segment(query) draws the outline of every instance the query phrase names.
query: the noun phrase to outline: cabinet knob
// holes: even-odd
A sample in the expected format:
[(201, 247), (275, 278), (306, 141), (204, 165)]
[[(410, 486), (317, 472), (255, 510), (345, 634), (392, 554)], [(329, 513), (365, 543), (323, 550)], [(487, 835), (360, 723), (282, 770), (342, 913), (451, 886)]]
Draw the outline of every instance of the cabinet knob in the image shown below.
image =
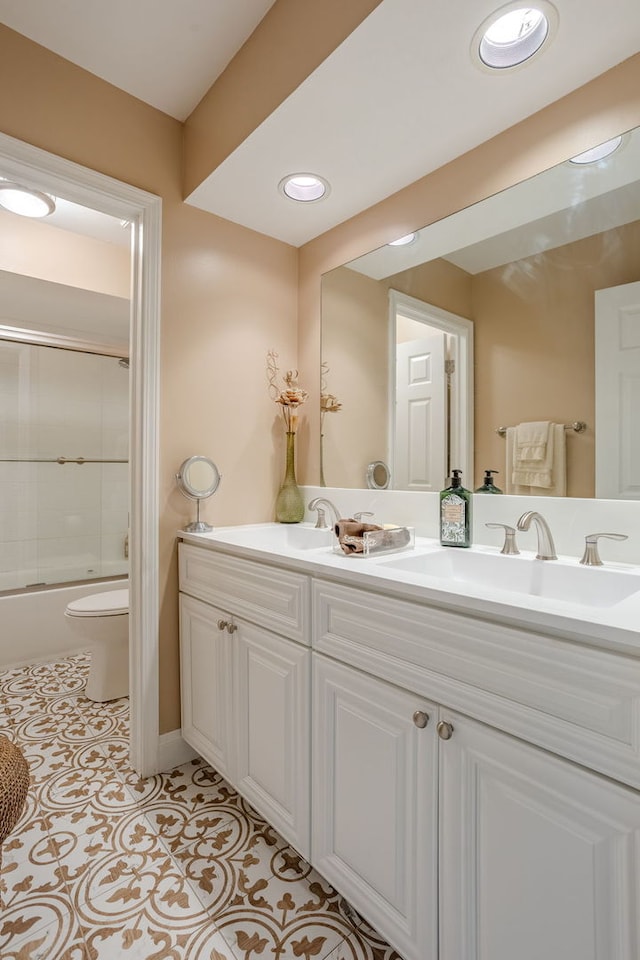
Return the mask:
[(425, 712), (418, 710), (413, 713), (413, 721), (416, 727), (421, 728), (421, 729), (426, 727), (429, 719), (429, 715)]
[(222, 631), (228, 628), (229, 626), (229, 622), (225, 620), (221, 619), (220, 618), (217, 622), (218, 630)]
[(227, 623), (227, 630), (230, 635), (231, 635), (236, 632), (238, 628), (236, 624), (233, 623), (233, 621), (231, 621)]
[(440, 721), (437, 725), (437, 732), (440, 738), (444, 740), (448, 740), (452, 737), (454, 729), (452, 724), (448, 722), (444, 721)]

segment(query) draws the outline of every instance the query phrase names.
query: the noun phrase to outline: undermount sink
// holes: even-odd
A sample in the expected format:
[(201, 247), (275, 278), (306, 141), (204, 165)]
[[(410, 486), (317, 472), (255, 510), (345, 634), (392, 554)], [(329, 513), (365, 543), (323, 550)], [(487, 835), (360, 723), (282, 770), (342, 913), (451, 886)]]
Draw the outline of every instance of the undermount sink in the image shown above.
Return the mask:
[(582, 566), (576, 561), (544, 561), (523, 555), (509, 556), (451, 548), (447, 548), (423, 554), (418, 554), (380, 563), (382, 567), (444, 581), (465, 584), (473, 588), (485, 588), (492, 593), (500, 591), (594, 607), (610, 607), (640, 591), (640, 571)]
[(331, 547), (335, 539), (332, 529), (317, 529), (311, 524), (297, 523), (293, 524), (268, 523), (229, 528), (214, 529), (213, 538), (238, 545), (276, 551), (287, 550), (307, 550)]

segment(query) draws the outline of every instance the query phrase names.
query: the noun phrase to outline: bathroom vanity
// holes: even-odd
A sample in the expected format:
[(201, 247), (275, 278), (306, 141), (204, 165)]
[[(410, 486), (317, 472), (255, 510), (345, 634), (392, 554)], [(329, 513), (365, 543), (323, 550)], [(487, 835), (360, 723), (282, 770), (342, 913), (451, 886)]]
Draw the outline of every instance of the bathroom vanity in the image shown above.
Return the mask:
[(236, 787), (389, 941), (406, 960), (636, 960), (640, 950), (640, 633), (640, 569), (619, 570), (629, 578), (617, 592), (602, 578), (604, 603), (597, 600), (598, 581), (587, 580), (588, 601), (580, 601), (581, 573), (598, 576), (612, 570), (570, 572), (577, 560), (558, 563), (577, 592), (570, 602), (553, 595), (555, 585), (535, 595), (526, 577), (544, 561), (502, 556), (490, 548), (472, 548), (480, 574), (463, 579), (458, 571), (437, 574), (446, 557), (434, 541), (421, 540), (405, 555), (358, 558), (334, 554), (330, 542), (310, 527), (264, 524), (179, 536), (183, 737)]

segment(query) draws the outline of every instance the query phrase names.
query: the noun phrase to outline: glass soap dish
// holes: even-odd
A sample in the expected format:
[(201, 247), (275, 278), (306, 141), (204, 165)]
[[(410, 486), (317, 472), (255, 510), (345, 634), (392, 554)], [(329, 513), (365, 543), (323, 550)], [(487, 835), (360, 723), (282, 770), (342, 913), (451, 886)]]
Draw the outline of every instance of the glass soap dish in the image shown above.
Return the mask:
[(356, 557), (368, 557), (383, 554), (394, 553), (411, 549), (415, 546), (415, 531), (413, 527), (399, 526), (386, 526), (382, 529), (365, 531), (360, 536), (345, 536), (342, 541), (351, 549), (348, 554), (337, 542), (334, 547), (334, 552), (344, 555)]

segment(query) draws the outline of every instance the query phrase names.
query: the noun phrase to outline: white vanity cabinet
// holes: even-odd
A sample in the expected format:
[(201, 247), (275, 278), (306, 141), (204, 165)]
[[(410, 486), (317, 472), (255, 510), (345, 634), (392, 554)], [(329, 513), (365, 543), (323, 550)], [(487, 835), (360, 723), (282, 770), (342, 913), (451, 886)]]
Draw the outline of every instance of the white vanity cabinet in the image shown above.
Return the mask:
[(453, 731), (450, 739), (439, 746), (440, 787), (440, 960), (584, 960), (633, 960), (639, 956), (640, 858), (640, 799), (638, 793), (480, 723), (450, 711), (443, 712)]
[(390, 940), (405, 959), (437, 960), (438, 903), (437, 884), (438, 856), (437, 829), (438, 825), (436, 707), (418, 696), (317, 654), (314, 658), (313, 717), (313, 801), (312, 856), (315, 867)]
[[(314, 582), (314, 661), (312, 862), (408, 960), (636, 960), (640, 953), (640, 793), (582, 765), (591, 751), (594, 769), (615, 768), (627, 783), (638, 780), (640, 665), (637, 660), (327, 581)], [(430, 716), (426, 728), (415, 727), (422, 714)]]
[(232, 734), (232, 635), (217, 626), (224, 616), (223, 612), (206, 603), (180, 593), (180, 644), (182, 737), (220, 773), (228, 779), (233, 779), (232, 761), (233, 751), (230, 742)]
[(308, 631), (309, 580), (306, 576), (183, 543), (179, 547), (180, 592), (182, 737), (216, 768), (302, 855), (309, 856), (310, 804), (310, 655)]

